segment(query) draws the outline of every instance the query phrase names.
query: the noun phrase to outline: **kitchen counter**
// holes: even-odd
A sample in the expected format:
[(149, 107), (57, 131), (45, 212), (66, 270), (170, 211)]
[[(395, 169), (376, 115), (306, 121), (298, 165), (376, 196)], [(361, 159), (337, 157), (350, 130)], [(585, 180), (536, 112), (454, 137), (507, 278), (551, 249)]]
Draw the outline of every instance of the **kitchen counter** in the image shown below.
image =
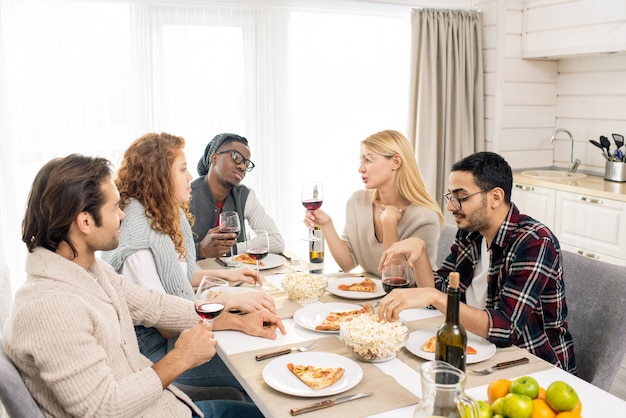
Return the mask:
[(551, 180), (534, 178), (523, 175), (521, 172), (514, 172), (513, 177), (514, 183), (547, 188), (562, 191), (581, 194), (624, 202), (626, 202), (626, 182), (615, 182), (604, 180), (603, 176), (589, 175), (583, 178), (572, 180)]

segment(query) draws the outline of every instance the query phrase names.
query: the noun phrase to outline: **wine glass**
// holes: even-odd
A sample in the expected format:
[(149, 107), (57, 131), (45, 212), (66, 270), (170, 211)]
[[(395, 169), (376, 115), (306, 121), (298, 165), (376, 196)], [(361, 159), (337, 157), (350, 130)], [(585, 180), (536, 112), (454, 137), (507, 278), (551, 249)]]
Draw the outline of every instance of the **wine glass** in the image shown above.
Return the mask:
[(212, 327), (213, 320), (219, 316), (224, 309), (226, 304), (229, 286), (228, 281), (210, 276), (203, 276), (201, 282), (196, 291), (194, 298), (195, 309), (198, 315), (203, 318), (204, 324)]
[(406, 260), (400, 259), (392, 259), (386, 267), (384, 267), (382, 274), (382, 283), (383, 289), (386, 293), (390, 293), (394, 288), (409, 288), (410, 283), (408, 266)]
[[(239, 215), (236, 211), (225, 211), (220, 213), (219, 218), (219, 229), (220, 233), (234, 233), (238, 236), (241, 230)], [(225, 262), (227, 267), (236, 267), (237, 263), (233, 260), (232, 255), (232, 247), (228, 254), (229, 259)]]
[[(304, 207), (309, 211), (313, 211), (321, 207), (323, 200), (323, 187), (322, 182), (316, 181), (308, 181), (303, 183), (301, 193), (301, 200)], [(319, 241), (320, 239), (314, 236), (312, 231), (313, 230), (309, 229), (309, 233), (307, 237), (302, 239), (308, 241)]]
[(246, 242), (246, 252), (250, 258), (256, 261), (257, 275), (259, 275), (260, 265), (260, 261), (268, 255), (269, 251), (269, 236), (267, 231), (263, 230), (250, 230), (248, 234)]

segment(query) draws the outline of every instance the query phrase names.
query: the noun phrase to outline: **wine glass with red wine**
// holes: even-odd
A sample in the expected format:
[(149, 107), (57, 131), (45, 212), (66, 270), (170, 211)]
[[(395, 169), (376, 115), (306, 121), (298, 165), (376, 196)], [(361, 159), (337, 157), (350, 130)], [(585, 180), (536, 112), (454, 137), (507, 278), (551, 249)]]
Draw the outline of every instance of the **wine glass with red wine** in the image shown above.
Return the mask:
[(249, 257), (256, 262), (257, 272), (257, 276), (259, 275), (260, 265), (261, 260), (267, 256), (269, 252), (269, 236), (267, 231), (263, 230), (250, 230), (247, 237), (246, 244), (246, 252)]
[(408, 266), (406, 260), (398, 259), (392, 259), (388, 265), (383, 269), (382, 276), (382, 283), (383, 289), (386, 293), (390, 293), (394, 288), (408, 288), (410, 284)]
[(212, 326), (213, 320), (219, 316), (224, 309), (226, 304), (229, 286), (228, 281), (210, 276), (204, 276), (196, 291), (194, 299), (195, 309), (197, 313), (203, 320), (206, 325)]
[[(241, 230), (239, 215), (236, 211), (225, 211), (220, 213), (219, 218), (219, 229), (220, 233), (234, 233), (238, 236)], [(226, 263), (226, 267), (237, 267), (237, 263), (232, 259), (232, 247), (227, 255), (229, 258)]]
[[(308, 181), (303, 183), (302, 187), (301, 196), (301, 200), (304, 207), (309, 211), (313, 211), (321, 207), (323, 200), (323, 189), (322, 182), (316, 181)], [(319, 241), (319, 239), (313, 235), (313, 231), (309, 228), (309, 233), (307, 237), (302, 239), (308, 241)]]

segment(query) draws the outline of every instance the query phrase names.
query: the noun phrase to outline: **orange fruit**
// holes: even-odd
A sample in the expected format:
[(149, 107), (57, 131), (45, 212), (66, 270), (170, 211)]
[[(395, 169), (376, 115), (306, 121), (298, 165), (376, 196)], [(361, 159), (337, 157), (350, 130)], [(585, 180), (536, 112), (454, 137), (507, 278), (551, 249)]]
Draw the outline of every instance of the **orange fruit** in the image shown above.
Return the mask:
[(544, 399), (537, 398), (533, 400), (533, 412), (530, 418), (555, 418), (556, 414), (550, 407)]
[(545, 400), (546, 398), (546, 389), (542, 387), (539, 388), (539, 393), (537, 398)]
[(579, 403), (577, 407), (573, 410), (571, 412), (578, 414), (580, 417), (582, 414), (582, 401), (579, 401)]
[(554, 417), (557, 418), (581, 418), (581, 416), (579, 414), (575, 413), (572, 411), (563, 411), (565, 412), (561, 412)]
[(506, 396), (509, 392), (511, 384), (511, 380), (505, 379), (500, 379), (490, 382), (487, 389), (488, 404), (492, 404), (496, 399)]

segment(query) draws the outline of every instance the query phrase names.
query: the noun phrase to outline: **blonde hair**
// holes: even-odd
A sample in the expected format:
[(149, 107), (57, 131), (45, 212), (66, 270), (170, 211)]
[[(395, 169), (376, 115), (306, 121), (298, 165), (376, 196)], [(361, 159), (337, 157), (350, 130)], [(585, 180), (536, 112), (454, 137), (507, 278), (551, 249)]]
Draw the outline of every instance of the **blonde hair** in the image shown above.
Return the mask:
[[(380, 155), (390, 158), (397, 154), (402, 158), (402, 165), (397, 169), (396, 182), (396, 190), (402, 197), (407, 199), (413, 204), (431, 209), (436, 212), (440, 220), (442, 226), (444, 222), (443, 212), (436, 201), (428, 192), (425, 185), (416, 162), (412, 147), (406, 137), (399, 132), (392, 130), (385, 130), (380, 132), (376, 133), (361, 141), (361, 145)], [(373, 197), (375, 201), (379, 196), (378, 190), (375, 190)]]

